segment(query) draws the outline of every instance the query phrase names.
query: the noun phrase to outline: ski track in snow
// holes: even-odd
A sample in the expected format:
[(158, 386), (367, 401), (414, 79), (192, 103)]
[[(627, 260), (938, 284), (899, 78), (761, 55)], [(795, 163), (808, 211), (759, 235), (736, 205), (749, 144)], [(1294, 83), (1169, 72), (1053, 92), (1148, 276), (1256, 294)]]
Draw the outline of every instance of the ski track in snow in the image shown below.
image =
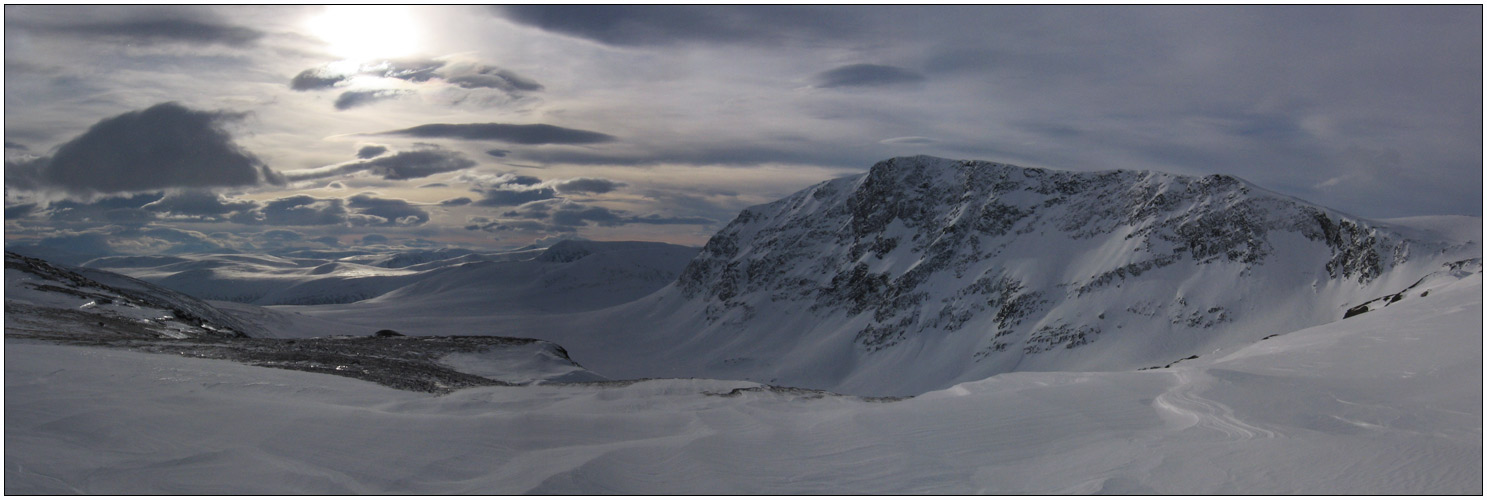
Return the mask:
[(1232, 409), (1222, 403), (1202, 397), (1201, 393), (1212, 385), (1213, 379), (1199, 368), (1178, 368), (1170, 372), (1176, 382), (1169, 389), (1154, 399), (1154, 407), (1166, 413), (1179, 423), (1179, 430), (1187, 429), (1195, 426), (1220, 432), (1225, 435), (1225, 441), (1246, 441), (1259, 438), (1264, 439), (1276, 438), (1279, 434), (1257, 426), (1248, 424), (1235, 417)]

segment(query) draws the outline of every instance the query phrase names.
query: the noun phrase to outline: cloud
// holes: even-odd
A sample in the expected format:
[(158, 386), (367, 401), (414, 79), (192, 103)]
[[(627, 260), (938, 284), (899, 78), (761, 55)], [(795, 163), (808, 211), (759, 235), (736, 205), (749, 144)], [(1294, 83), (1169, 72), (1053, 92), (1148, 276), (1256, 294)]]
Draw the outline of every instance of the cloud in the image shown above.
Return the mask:
[(495, 157), (499, 158), (503, 158), (507, 156), (511, 151), (502, 149), (491, 149), (486, 151), (486, 154)]
[(389, 60), (368, 66), (363, 66), (361, 73), (365, 74), (397, 79), (414, 82), (424, 82), (440, 76), (435, 72), (447, 63), (436, 60), (403, 60), (393, 61)]
[[(21, 177), (33, 176), (37, 184), (61, 188), (74, 193), (112, 193), (153, 190), (176, 187), (195, 188), (245, 186), (265, 183), (282, 184), (282, 178), (236, 144), (222, 127), (226, 123), (241, 119), (244, 115), (218, 111), (196, 111), (174, 103), (163, 103), (144, 109), (101, 120), (80, 136), (62, 144), (51, 158), (18, 165)], [(23, 186), (26, 179), (18, 179)]]
[(13, 149), (19, 151), (27, 151), (28, 147), (22, 144), (9, 141), (4, 141), (4, 149), (10, 150)]
[(547, 200), (557, 198), (557, 192), (551, 188), (533, 188), (529, 189), (519, 188), (494, 188), (482, 191), (483, 197), (474, 204), (482, 206), (516, 206), (535, 201)]
[(589, 144), (615, 141), (615, 137), (601, 133), (567, 128), (544, 124), (527, 124), (471, 123), (469, 124), (428, 124), (404, 129), (382, 132), (375, 135), (397, 135), (424, 138), (441, 138), (475, 140), (491, 140), (530, 145), (549, 144)]
[(306, 195), (296, 195), (269, 201), (257, 209), (236, 214), (229, 219), (233, 222), (254, 225), (285, 226), (313, 226), (338, 225), (346, 222), (348, 213), (341, 199), (319, 199)]
[(388, 244), (391, 240), (387, 236), (373, 233), (365, 235), (360, 239), (360, 243), (364, 245), (383, 245)]
[(348, 79), (348, 75), (332, 73), (328, 69), (322, 68), (313, 68), (302, 71), (291, 80), (290, 86), (292, 90), (300, 91), (321, 90), (335, 87), (338, 84)]
[(388, 180), (409, 180), (473, 167), (477, 164), (457, 152), (440, 149), (423, 149), (401, 152), (388, 156), (383, 156), (372, 159), (312, 169), (285, 172), (284, 177), (291, 181), (318, 179), (367, 171)]
[(357, 210), (357, 214), (375, 216), (386, 221), (374, 225), (392, 225), (409, 226), (425, 224), (429, 219), (429, 214), (425, 211), (410, 204), (406, 200), (378, 198), (365, 193), (353, 196), (347, 200), (347, 207)]
[(702, 217), (670, 217), (654, 214), (634, 216), (625, 211), (574, 202), (563, 198), (530, 202), (500, 215), (506, 218), (492, 221), (482, 218), (471, 218), (472, 224), (466, 225), (465, 229), (495, 232), (515, 230), (528, 231), (540, 230), (569, 232), (593, 224), (602, 227), (614, 227), (633, 224), (668, 225), (696, 224), (701, 225), (716, 224), (715, 220)]
[(262, 232), (256, 235), (257, 240), (269, 242), (288, 242), (301, 241), (304, 239), (304, 235), (298, 232), (288, 230), (277, 229)]
[(925, 80), (924, 76), (918, 73), (900, 67), (872, 64), (854, 64), (838, 67), (815, 75), (816, 87), (821, 88), (852, 87), (877, 87), (915, 83)]
[(690, 225), (694, 224), (699, 225), (716, 224), (716, 220), (703, 217), (666, 217), (653, 214), (644, 216), (632, 217), (625, 219), (625, 223), (640, 224), (665, 225)]
[(70, 200), (60, 200), (50, 203), (46, 211), (47, 217), (54, 222), (68, 222), (72, 223), (141, 225), (152, 221), (155, 217), (154, 213), (142, 208), (163, 198), (163, 193), (141, 193), (127, 196), (104, 197), (88, 202), (81, 202)]
[[(325, 66), (303, 70), (290, 80), (290, 88), (297, 91), (315, 91), (334, 88), (359, 75), (403, 80), (418, 83), (425, 82), (438, 77), (436, 71), (446, 63), (435, 60), (406, 60), (396, 61), (384, 60), (369, 64), (361, 65), (351, 69), (345, 69), (340, 66)], [(343, 94), (340, 99), (348, 100), (355, 99)], [(341, 100), (338, 100), (338, 109), (347, 109), (340, 106)]]
[(218, 195), (204, 190), (188, 190), (170, 194), (161, 199), (147, 204), (141, 207), (145, 210), (173, 215), (209, 219), (215, 219), (231, 213), (251, 210), (257, 206), (256, 202), (248, 201), (229, 201)]
[(898, 137), (887, 139), (880, 141), (881, 144), (923, 145), (932, 144), (939, 141), (925, 137), (911, 136), (906, 137)]
[(345, 110), (374, 103), (378, 101), (394, 99), (407, 92), (395, 90), (365, 90), (363, 91), (348, 91), (341, 94), (334, 102), (334, 107), (338, 110)]
[(265, 34), (261, 31), (250, 28), (189, 19), (154, 19), (107, 22), (100, 22), (54, 25), (31, 25), (25, 27), (38, 31), (82, 38), (107, 40), (118, 44), (137, 45), (151, 45), (171, 43), (220, 45), (238, 48), (254, 47)]
[(21, 204), (8, 206), (4, 207), (4, 220), (11, 220), (25, 218), (35, 211), (38, 206), (36, 203), (29, 203), (25, 204)]
[[(479, 63), (462, 63), (450, 64), (437, 60), (384, 60), (347, 69), (342, 63), (303, 70), (290, 80), (290, 88), (297, 91), (317, 91), (343, 86), (357, 76), (395, 79), (418, 83), (441, 81), (448, 85), (468, 90), (477, 89), (492, 89), (501, 91), (510, 96), (518, 96), (523, 93), (539, 91), (545, 88), (540, 83), (507, 69)], [(355, 92), (343, 93), (336, 102), (337, 109), (346, 109), (378, 100), (394, 97), (399, 94), (388, 90), (364, 90)], [(401, 93), (412, 92), (404, 89)]]
[(356, 155), (358, 158), (365, 159), (373, 158), (379, 156), (388, 151), (388, 147), (381, 145), (368, 145), (359, 149)]
[(509, 184), (525, 186), (533, 186), (543, 182), (541, 179), (533, 176), (509, 174), (502, 177), (499, 184)]
[(584, 226), (591, 221), (601, 226), (618, 226), (623, 224), (623, 217), (607, 208), (595, 206), (587, 206), (576, 203), (565, 203), (551, 213), (551, 223), (558, 226), (568, 226), (573, 227)]
[(664, 45), (694, 41), (719, 43), (748, 42), (772, 44), (801, 39), (837, 38), (844, 35), (853, 36), (859, 26), (858, 11), (812, 7), (768, 6), (683, 6), (561, 5), (522, 5), (495, 7), (497, 13), (513, 21), (549, 31), (619, 46)]
[(442, 206), (462, 206), (471, 204), (474, 201), (467, 197), (460, 197), (441, 201), (440, 204)]
[(623, 183), (601, 178), (577, 178), (555, 182), (550, 185), (563, 194), (576, 193), (591, 193), (598, 194), (607, 193), (626, 185)]
[(488, 88), (500, 90), (513, 94), (523, 92), (539, 91), (544, 88), (540, 83), (511, 71), (493, 66), (473, 64), (461, 64), (452, 66), (440, 75), (450, 83), (466, 89), (483, 88)]

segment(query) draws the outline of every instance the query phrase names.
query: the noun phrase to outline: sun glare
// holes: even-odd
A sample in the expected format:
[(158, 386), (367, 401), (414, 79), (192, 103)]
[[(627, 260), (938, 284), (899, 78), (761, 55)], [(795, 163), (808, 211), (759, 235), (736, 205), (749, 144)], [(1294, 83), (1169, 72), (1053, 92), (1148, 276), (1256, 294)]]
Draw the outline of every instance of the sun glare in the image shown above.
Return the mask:
[(408, 7), (400, 6), (339, 5), (327, 7), (324, 13), (309, 20), (308, 25), (311, 33), (328, 43), (332, 52), (342, 58), (357, 60), (405, 57), (419, 52), (419, 32)]

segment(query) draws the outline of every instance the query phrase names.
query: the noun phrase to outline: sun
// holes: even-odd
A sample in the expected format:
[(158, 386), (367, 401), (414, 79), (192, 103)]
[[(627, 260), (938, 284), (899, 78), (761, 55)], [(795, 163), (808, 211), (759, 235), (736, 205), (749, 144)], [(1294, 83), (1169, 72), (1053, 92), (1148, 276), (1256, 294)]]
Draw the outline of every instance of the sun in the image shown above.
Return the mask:
[(339, 57), (352, 60), (361, 60), (405, 57), (419, 52), (420, 32), (408, 6), (360, 5), (328, 6), (322, 14), (308, 20), (307, 25), (311, 33), (328, 43), (332, 52)]

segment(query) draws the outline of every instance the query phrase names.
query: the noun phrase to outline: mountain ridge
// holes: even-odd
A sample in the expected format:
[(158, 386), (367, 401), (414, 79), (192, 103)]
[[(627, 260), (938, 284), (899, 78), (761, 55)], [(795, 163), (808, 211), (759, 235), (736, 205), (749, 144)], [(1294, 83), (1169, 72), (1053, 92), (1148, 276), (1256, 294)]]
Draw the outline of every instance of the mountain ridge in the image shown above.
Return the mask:
[[(699, 360), (694, 368), (721, 376), (777, 376), (783, 383), (850, 392), (887, 384), (898, 395), (1013, 370), (1129, 369), (1254, 342), (1263, 337), (1340, 319), (1347, 306), (1400, 290), (1449, 261), (1480, 256), (1480, 234), (1471, 242), (1432, 241), (1403, 236), (1385, 224), (1325, 209), (1224, 174), (1198, 177), (1143, 171), (1078, 172), (1023, 168), (1005, 164), (918, 156), (881, 161), (866, 173), (822, 182), (783, 199), (745, 209), (707, 243), (674, 284), (632, 308), (633, 314), (664, 323), (649, 334), (637, 324), (631, 338), (649, 339), (678, 358)], [(912, 382), (892, 383), (890, 372), (936, 371)], [(766, 375), (746, 373), (763, 365)]]

